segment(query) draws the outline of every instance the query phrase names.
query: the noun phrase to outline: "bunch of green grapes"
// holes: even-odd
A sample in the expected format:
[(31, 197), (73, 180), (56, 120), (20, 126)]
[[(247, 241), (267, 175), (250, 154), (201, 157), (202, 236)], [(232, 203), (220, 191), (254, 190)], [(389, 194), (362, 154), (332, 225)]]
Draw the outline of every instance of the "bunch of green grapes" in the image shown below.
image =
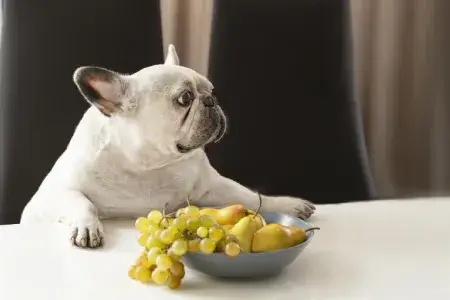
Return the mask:
[(159, 285), (166, 285), (172, 289), (178, 289), (185, 274), (184, 266), (180, 259), (188, 252), (198, 252), (209, 255), (215, 252), (221, 252), (230, 257), (234, 257), (238, 256), (241, 250), (235, 237), (231, 235), (227, 235), (225, 230), (211, 217), (207, 215), (201, 215), (199, 208), (189, 205), (178, 210), (173, 218), (163, 212), (156, 210), (151, 211), (147, 217), (142, 217), (137, 219), (135, 225), (136, 229), (141, 233), (137, 243), (143, 247), (143, 251), (136, 263), (129, 269), (129, 277), (146, 284), (153, 282)]

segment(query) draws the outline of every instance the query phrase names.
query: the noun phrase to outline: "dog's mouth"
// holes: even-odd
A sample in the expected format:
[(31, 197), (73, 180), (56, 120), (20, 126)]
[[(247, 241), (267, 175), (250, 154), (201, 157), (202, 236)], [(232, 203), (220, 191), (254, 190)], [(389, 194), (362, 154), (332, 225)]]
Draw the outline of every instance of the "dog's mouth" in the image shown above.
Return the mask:
[(181, 153), (184, 154), (189, 152), (193, 149), (192, 148), (185, 146), (179, 143), (177, 143), (176, 146), (177, 150)]
[(213, 141), (214, 143), (218, 143), (223, 137), (225, 134), (227, 130), (227, 123), (225, 115), (222, 112), (220, 115), (218, 130), (217, 128), (215, 135), (214, 133), (214, 137)]

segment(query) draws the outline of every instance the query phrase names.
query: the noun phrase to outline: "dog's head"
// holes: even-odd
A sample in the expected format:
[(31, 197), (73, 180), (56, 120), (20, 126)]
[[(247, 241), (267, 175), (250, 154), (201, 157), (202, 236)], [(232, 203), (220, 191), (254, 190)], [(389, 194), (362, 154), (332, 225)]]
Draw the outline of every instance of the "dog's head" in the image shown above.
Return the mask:
[(133, 143), (140, 146), (150, 144), (163, 154), (181, 155), (221, 139), (226, 130), (226, 118), (213, 93), (213, 85), (204, 77), (193, 70), (179, 65), (179, 60), (174, 46), (170, 45), (165, 63), (145, 68), (131, 75), (124, 75), (102, 68), (89, 66), (78, 68), (74, 74), (74, 80), (79, 90), (89, 103), (96, 107), (118, 127), (122, 127), (122, 132), (126, 132), (133, 137)]

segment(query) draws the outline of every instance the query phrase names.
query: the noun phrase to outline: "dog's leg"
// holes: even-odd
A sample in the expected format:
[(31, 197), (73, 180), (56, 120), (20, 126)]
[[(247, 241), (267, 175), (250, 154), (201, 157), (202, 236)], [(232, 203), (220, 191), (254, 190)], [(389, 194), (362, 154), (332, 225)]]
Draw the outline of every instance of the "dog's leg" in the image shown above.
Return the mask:
[(103, 242), (103, 229), (98, 217), (97, 210), (93, 203), (80, 192), (73, 190), (63, 190), (50, 192), (38, 191), (22, 212), (21, 223), (42, 222), (50, 221), (63, 223), (70, 226), (70, 241), (75, 245), (81, 247), (88, 247), (95, 248), (100, 246)]
[[(241, 204), (248, 208), (256, 209), (259, 203), (258, 194), (230, 179), (222, 176), (212, 169), (209, 176), (203, 176), (194, 194), (192, 200), (195, 205), (202, 207), (225, 206), (235, 204)], [(261, 211), (281, 212), (304, 219), (308, 219), (313, 214), (315, 210), (314, 204), (306, 200), (298, 198), (286, 196), (262, 196), (262, 204)]]

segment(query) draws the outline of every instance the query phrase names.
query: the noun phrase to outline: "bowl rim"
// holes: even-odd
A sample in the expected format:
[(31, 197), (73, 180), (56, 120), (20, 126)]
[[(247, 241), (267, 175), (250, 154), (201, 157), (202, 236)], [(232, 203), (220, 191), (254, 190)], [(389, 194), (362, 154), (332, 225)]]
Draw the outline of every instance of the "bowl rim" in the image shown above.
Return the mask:
[[(264, 252), (256, 252), (244, 253), (240, 253), (238, 257), (245, 256), (260, 256), (268, 254), (274, 254), (279, 253), (304, 246), (305, 246), (311, 241), (314, 236), (315, 232), (314, 231), (310, 231), (306, 233), (307, 237), (306, 240), (301, 243), (294, 246), (288, 248), (270, 251)], [(203, 256), (208, 257), (227, 256), (222, 253), (216, 253), (206, 254), (199, 252), (194, 253), (188, 252), (184, 255), (199, 255)], [(265, 211), (258, 213), (262, 215), (265, 213), (272, 213), (281, 215), (286, 216), (290, 218), (295, 218), (295, 217), (292, 216), (284, 213), (278, 212), (263, 212)], [(297, 219), (304, 223), (308, 225), (308, 228), (313, 226), (308, 222), (299, 218), (296, 218)], [(217, 206), (215, 207), (199, 207), (199, 209), (208, 208), (222, 208), (224, 207)], [(303, 230), (305, 230), (304, 229), (297, 226), (294, 226)], [(273, 223), (269, 223), (267, 224), (271, 224)]]

